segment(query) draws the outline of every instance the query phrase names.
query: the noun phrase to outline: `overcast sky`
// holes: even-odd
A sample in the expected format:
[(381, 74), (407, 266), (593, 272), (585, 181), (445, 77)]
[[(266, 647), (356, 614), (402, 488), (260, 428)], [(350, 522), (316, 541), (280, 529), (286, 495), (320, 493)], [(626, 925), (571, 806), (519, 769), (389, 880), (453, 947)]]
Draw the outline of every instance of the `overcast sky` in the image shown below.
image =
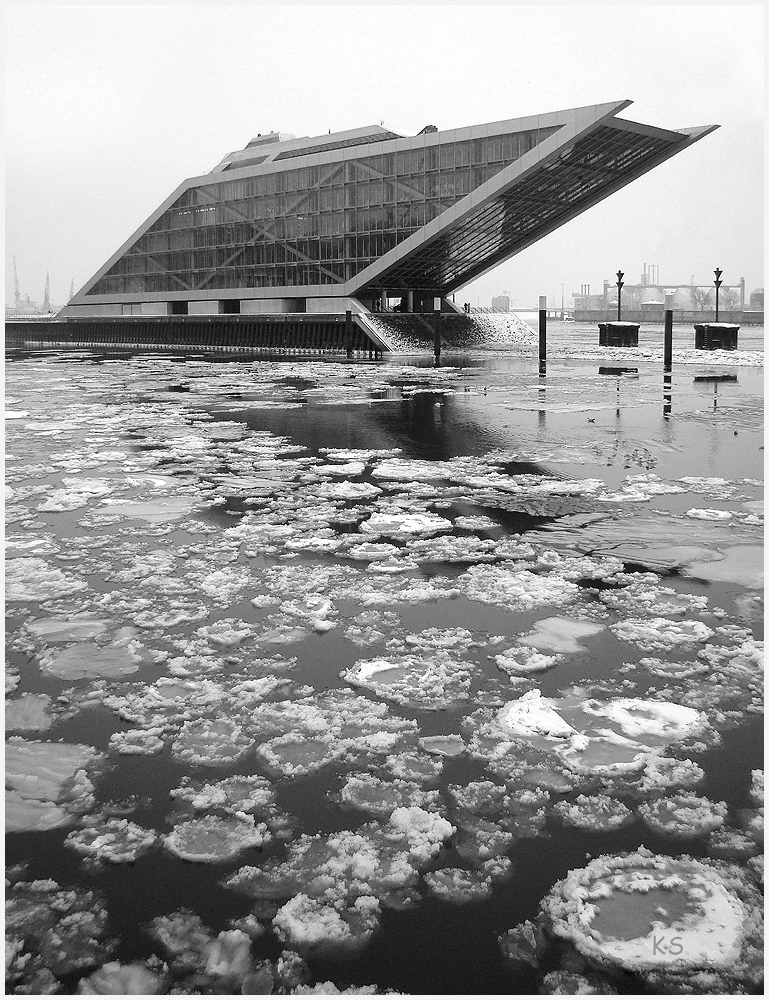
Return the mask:
[(41, 302), (48, 270), (54, 303), (66, 302), (72, 279), (77, 290), (185, 178), (207, 172), (229, 151), (272, 129), (307, 137), (382, 122), (395, 131), (411, 136), (428, 124), (451, 128), (623, 99), (635, 101), (621, 116), (667, 129), (716, 123), (722, 128), (459, 292), (458, 300), (489, 304), (491, 296), (506, 290), (519, 305), (532, 305), (540, 293), (557, 301), (589, 283), (594, 292), (621, 267), (628, 283), (640, 281), (643, 263), (658, 265), (662, 283), (711, 282), (714, 267), (721, 267), (726, 285), (746, 279), (748, 290), (763, 286), (763, 5), (295, 5), (282, 3), (247, 6), (6, 6), (6, 301), (13, 301), (13, 255), (16, 259), (22, 292)]

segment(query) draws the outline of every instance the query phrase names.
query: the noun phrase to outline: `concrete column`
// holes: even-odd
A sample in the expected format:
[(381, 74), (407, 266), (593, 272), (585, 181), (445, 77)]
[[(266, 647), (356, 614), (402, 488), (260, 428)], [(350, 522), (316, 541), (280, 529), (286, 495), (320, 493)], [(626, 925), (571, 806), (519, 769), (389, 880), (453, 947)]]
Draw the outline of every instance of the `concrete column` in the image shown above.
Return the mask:
[(407, 292), (407, 310), (410, 314), (414, 312), (414, 293), (412, 289)]

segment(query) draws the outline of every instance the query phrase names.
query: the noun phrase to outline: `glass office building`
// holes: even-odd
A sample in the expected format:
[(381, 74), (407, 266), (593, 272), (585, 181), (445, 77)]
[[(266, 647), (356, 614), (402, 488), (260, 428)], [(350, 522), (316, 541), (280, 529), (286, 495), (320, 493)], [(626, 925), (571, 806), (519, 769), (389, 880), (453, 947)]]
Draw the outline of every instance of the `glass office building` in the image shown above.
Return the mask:
[(376, 126), (302, 140), (278, 133), (256, 137), (243, 149), (229, 154), (207, 175), (186, 180), (65, 307), (64, 316), (326, 313), (378, 309), (397, 295), (408, 309), (420, 310), (508, 258), (706, 134), (711, 128), (667, 131), (616, 117), (630, 102), (621, 102), (445, 131), (429, 126), (416, 136), (406, 137)]

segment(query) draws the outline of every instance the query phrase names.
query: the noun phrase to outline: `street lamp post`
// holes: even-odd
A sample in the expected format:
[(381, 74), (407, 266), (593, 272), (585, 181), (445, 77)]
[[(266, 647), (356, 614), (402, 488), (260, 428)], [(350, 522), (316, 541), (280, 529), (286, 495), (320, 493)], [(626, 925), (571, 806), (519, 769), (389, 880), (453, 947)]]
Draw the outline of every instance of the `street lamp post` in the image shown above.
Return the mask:
[(621, 290), (624, 284), (623, 280), (624, 274), (620, 269), (617, 272), (617, 282), (616, 282), (618, 291), (617, 312), (617, 322), (621, 322)]
[(715, 322), (719, 323), (719, 290), (722, 283), (721, 278), (722, 270), (718, 268), (714, 269), (715, 281), (714, 280), (715, 287)]

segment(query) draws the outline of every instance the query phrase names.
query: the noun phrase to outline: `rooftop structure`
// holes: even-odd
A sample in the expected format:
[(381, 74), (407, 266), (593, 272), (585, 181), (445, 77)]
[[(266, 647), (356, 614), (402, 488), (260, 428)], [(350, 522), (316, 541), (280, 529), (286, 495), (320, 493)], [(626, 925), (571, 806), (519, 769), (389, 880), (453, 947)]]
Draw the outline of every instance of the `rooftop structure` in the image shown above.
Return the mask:
[(617, 118), (631, 101), (617, 102), (443, 131), (429, 125), (416, 136), (403, 136), (377, 125), (310, 138), (297, 138), (275, 132), (252, 139), (243, 149), (229, 153), (207, 174), (185, 180), (72, 299), (61, 313), (62, 317), (309, 313), (379, 310), (391, 297), (401, 297), (409, 310), (421, 311), (506, 260), (716, 128), (711, 126), (670, 131)]

